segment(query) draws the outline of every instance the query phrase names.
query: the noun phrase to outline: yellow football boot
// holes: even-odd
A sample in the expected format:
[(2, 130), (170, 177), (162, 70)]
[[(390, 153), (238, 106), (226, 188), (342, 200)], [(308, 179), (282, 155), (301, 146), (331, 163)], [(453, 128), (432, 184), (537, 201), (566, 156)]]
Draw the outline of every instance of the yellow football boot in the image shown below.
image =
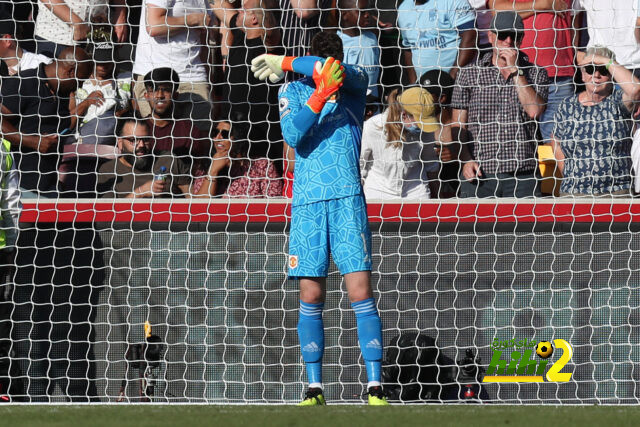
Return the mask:
[(385, 406), (389, 405), (389, 404), (383, 392), (382, 387), (378, 386), (375, 386), (368, 389), (368, 404), (372, 406)]
[(326, 402), (322, 393), (324, 391), (320, 388), (310, 388), (306, 393), (303, 401), (298, 404), (298, 406), (317, 406), (326, 405)]

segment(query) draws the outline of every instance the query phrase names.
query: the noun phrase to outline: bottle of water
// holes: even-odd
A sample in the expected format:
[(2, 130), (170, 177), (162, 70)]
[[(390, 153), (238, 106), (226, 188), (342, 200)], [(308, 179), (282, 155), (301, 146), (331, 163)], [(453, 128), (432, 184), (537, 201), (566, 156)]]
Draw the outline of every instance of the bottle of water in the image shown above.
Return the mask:
[(158, 180), (162, 181), (166, 181), (167, 177), (167, 173), (166, 172), (167, 170), (165, 166), (162, 166), (157, 174), (154, 175), (154, 181), (158, 181)]

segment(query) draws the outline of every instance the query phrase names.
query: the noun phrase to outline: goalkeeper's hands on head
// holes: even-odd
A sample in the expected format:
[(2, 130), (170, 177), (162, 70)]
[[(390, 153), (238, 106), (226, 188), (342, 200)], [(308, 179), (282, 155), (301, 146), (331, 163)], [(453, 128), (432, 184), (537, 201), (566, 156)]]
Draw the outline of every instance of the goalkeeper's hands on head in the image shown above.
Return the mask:
[(325, 60), (323, 65), (319, 60), (315, 63), (313, 75), (313, 79), (317, 87), (306, 104), (314, 113), (318, 114), (322, 109), (328, 100), (339, 90), (343, 83), (345, 76), (344, 68), (339, 60), (330, 57)]
[(264, 81), (268, 78), (273, 83), (275, 83), (283, 78), (286, 71), (293, 71), (292, 64), (293, 60), (298, 57), (263, 54), (252, 60), (251, 70), (257, 79)]
[[(306, 104), (314, 113), (318, 114), (322, 109), (329, 98), (337, 92), (342, 85), (345, 77), (344, 67), (339, 60), (329, 57), (323, 62), (318, 60), (313, 63), (313, 68), (312, 77), (315, 83), (316, 88)], [(252, 64), (251, 69), (257, 79), (264, 81), (268, 79), (274, 83), (283, 78), (286, 71), (294, 71), (298, 72), (302, 71), (307, 75), (311, 74), (311, 64), (308, 60), (313, 60), (313, 57), (301, 57), (296, 66), (297, 70), (294, 70), (293, 62), (299, 57), (283, 56), (268, 54), (262, 54), (252, 60)]]

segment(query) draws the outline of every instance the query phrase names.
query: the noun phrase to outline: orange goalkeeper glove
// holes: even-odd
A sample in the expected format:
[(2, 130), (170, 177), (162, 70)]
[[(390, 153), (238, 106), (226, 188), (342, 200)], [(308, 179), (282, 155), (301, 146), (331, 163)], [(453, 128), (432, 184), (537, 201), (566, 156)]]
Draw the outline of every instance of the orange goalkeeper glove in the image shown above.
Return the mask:
[(306, 104), (314, 113), (318, 114), (322, 109), (330, 97), (336, 93), (342, 85), (345, 77), (344, 68), (339, 60), (330, 57), (326, 59), (323, 66), (319, 60), (315, 64), (313, 75), (312, 77), (316, 85), (316, 89), (308, 100)]

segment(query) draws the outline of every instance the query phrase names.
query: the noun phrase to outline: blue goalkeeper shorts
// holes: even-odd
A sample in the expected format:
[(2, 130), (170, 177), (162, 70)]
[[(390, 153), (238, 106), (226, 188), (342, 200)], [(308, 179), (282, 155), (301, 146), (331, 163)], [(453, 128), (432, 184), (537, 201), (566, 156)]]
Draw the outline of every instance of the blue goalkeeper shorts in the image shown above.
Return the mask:
[(344, 198), (317, 202), (293, 207), (289, 246), (289, 274), (290, 278), (307, 277), (326, 277), (328, 273), (330, 252), (341, 274), (371, 270), (371, 233), (369, 228), (366, 202), (363, 194)]

